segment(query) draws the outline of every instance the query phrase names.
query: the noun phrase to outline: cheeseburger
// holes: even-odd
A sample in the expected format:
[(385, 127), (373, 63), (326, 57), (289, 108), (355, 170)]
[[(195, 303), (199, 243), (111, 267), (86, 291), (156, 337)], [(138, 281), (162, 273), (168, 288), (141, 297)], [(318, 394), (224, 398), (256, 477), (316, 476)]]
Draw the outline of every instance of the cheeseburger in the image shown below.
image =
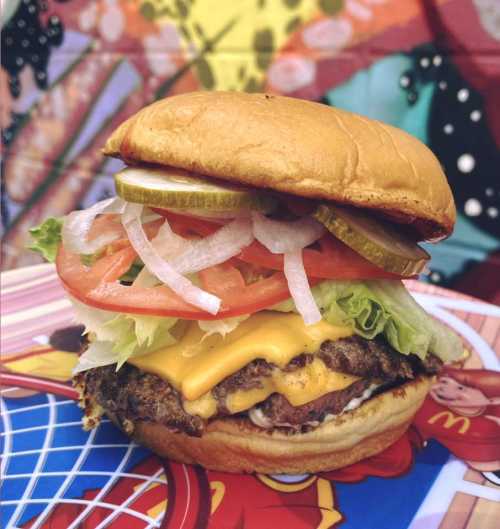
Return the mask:
[(117, 196), (60, 219), (50, 219), (33, 231), (36, 248), (55, 259), (57, 271), (83, 325), (89, 342), (75, 369), (74, 383), (80, 392), (86, 428), (94, 427), (104, 413), (132, 438), (162, 456), (225, 472), (305, 473), (343, 467), (384, 450), (404, 433), (427, 393), (435, 372), (463, 353), (459, 338), (421, 309), (401, 282), (422, 272), (430, 256), (416, 242), (448, 237), (455, 222), (454, 201), (440, 164), (428, 148), (413, 137), (389, 125), (317, 103), (273, 95), (226, 92), (198, 92), (167, 98), (144, 108), (121, 125), (106, 142), (103, 154), (121, 159), (127, 166), (115, 175)]

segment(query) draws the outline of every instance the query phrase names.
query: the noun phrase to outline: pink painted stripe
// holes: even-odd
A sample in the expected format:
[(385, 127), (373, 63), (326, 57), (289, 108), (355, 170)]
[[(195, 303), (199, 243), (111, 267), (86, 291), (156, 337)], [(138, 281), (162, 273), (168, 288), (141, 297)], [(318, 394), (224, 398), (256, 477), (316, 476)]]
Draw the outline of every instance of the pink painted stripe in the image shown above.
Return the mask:
[[(37, 273), (33, 272), (31, 275), (27, 273), (25, 276), (15, 281), (9, 281), (9, 272), (4, 272), (2, 279), (2, 288), (8, 288), (18, 286), (24, 283), (29, 279), (38, 278), (36, 279), (41, 279), (45, 278), (50, 275), (56, 274), (55, 268), (51, 267), (47, 267), (47, 269), (42, 272)], [(28, 271), (32, 267), (28, 267), (24, 270)]]
[[(27, 296), (17, 304), (10, 304), (6, 307), (0, 313), (2, 316), (6, 316), (20, 312), (25, 310), (29, 310), (37, 306), (33, 302), (33, 297)], [(56, 302), (64, 299), (64, 296), (62, 296), (57, 292), (53, 292), (55, 293), (48, 294), (43, 297), (43, 304)]]
[(50, 321), (42, 321), (38, 320), (36, 324), (32, 324), (24, 327), (16, 325), (16, 328), (9, 328), (10, 333), (7, 333), (7, 329), (3, 328), (3, 333), (6, 337), (2, 340), (2, 344), (9, 345), (11, 341), (18, 340), (25, 336), (30, 336), (40, 334), (46, 334), (61, 325), (75, 324), (74, 317), (60, 310), (56, 317), (51, 318)]
[(9, 355), (16, 354), (31, 348), (36, 344), (33, 341), (33, 336), (41, 335), (45, 335), (49, 336), (53, 331), (59, 328), (72, 324), (74, 322), (62, 322), (61, 324), (45, 331), (35, 332), (31, 335), (22, 337), (19, 337), (8, 342), (8, 345), (2, 344), (2, 355), (8, 356)]
[(48, 289), (36, 289), (34, 286), (32, 290), (19, 292), (16, 298), (2, 299), (3, 310), (0, 313), (5, 315), (32, 308), (34, 307), (33, 299), (41, 299), (43, 304), (55, 301), (65, 299), (65, 292), (61, 290), (60, 286), (56, 284), (51, 284)]
[[(4, 322), (2, 326), (2, 331), (9, 334), (13, 331), (16, 331), (20, 328), (32, 326), (40, 326), (40, 324), (50, 325), (54, 321), (61, 319), (66, 319), (74, 317), (74, 312), (71, 306), (64, 306), (62, 307), (56, 307), (51, 309), (51, 310), (40, 316), (35, 316), (25, 317), (22, 321), (10, 323), (9, 324)], [(47, 303), (64, 303), (64, 299), (57, 298), (52, 301), (43, 299), (43, 304)], [(35, 308), (38, 304), (33, 304), (28, 310)]]
[(43, 304), (65, 298), (65, 292), (60, 284), (59, 280), (55, 280), (55, 281), (41, 285), (37, 285), (25, 290), (16, 292), (10, 295), (5, 295), (2, 300), (2, 308), (0, 314), (6, 315), (33, 307), (33, 300), (37, 298), (43, 299)]
[(60, 314), (58, 318), (53, 318), (49, 321), (45, 321), (30, 325), (28, 330), (22, 330), (16, 334), (11, 333), (10, 335), (6, 335), (5, 328), (3, 331), (6, 336), (2, 341), (2, 345), (9, 346), (11, 341), (19, 340), (26, 336), (34, 336), (42, 334), (46, 334), (61, 325), (68, 325), (75, 324), (75, 321), (73, 317), (66, 314)]
[(66, 325), (75, 323), (74, 318), (68, 315), (60, 314), (58, 318), (53, 318), (49, 321), (44, 321), (30, 324), (29, 329), (23, 330), (25, 329), (17, 330), (20, 332), (7, 334), (4, 328), (5, 337), (2, 341), (2, 344), (9, 345), (11, 341), (18, 340), (26, 336), (34, 336), (42, 334), (46, 334), (58, 326), (64, 324)]
[[(19, 351), (26, 347), (31, 347), (33, 344), (32, 337), (38, 335), (43, 334), (48, 335), (54, 330), (63, 326), (71, 325), (75, 323), (72, 313), (67, 309), (63, 309), (52, 313), (49, 317), (45, 317), (42, 321), (39, 317), (35, 320), (26, 320), (12, 326), (4, 326), (2, 332), (1, 349), (3, 353)], [(5, 337), (8, 331), (15, 331), (24, 328), (25, 331), (15, 336)]]
[[(41, 289), (45, 288), (50, 285), (58, 285), (62, 287), (62, 285), (57, 275), (53, 275), (51, 276), (47, 276), (44, 278), (32, 277), (26, 280), (24, 288), (23, 289), (23, 285), (19, 285), (16, 287), (5, 287), (5, 289), (9, 289), (16, 288), (16, 291), (12, 292), (5, 292), (4, 290), (2, 297), (6, 299), (16, 298), (21, 294), (27, 291), (30, 291), (34, 289)], [(27, 284), (33, 281), (37, 282), (33, 285)]]
[(11, 386), (31, 389), (42, 392), (47, 392), (62, 396), (68, 397), (74, 400), (78, 400), (78, 392), (70, 386), (44, 379), (37, 379), (31, 376), (15, 375), (8, 373), (0, 373), (0, 381), (3, 386)]

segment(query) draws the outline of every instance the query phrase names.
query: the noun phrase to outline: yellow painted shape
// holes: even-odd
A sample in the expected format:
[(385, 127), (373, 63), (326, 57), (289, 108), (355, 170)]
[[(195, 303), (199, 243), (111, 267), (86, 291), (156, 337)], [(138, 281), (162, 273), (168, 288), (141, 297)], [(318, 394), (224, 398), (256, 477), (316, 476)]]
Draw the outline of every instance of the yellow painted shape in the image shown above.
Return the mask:
[(443, 419), (443, 426), (445, 429), (449, 429), (453, 428), (456, 424), (460, 423), (461, 425), (457, 432), (463, 435), (469, 430), (471, 423), (469, 418), (461, 415), (456, 415), (450, 411), (443, 411), (436, 414), (428, 420), (428, 424), (433, 424), (437, 422), (441, 419)]
[(60, 381), (66, 381), (72, 379), (72, 371), (76, 364), (79, 356), (75, 353), (71, 353), (62, 351), (51, 351), (23, 358), (22, 359), (9, 361), (4, 364), (9, 370), (17, 373), (28, 374), (53, 380)]
[(162, 513), (166, 511), (167, 505), (167, 500), (164, 500), (159, 503), (147, 511), (148, 516), (151, 518), (155, 519)]
[(332, 489), (332, 484), (327, 480), (323, 478), (319, 478), (316, 484), (317, 488), (318, 504), (321, 513), (322, 519), (317, 529), (328, 529), (341, 520), (342, 516), (340, 512), (335, 509), (334, 499)]
[[(163, 500), (151, 508), (147, 510), (147, 515), (152, 518), (155, 519), (162, 513), (166, 511), (167, 505), (167, 500)], [(153, 489), (161, 485), (158, 483), (152, 483), (142, 491), (144, 493)], [(134, 493), (143, 486), (143, 483), (139, 483), (133, 487)], [(165, 474), (161, 474), (158, 479), (165, 479)]]
[(213, 492), (211, 504), (211, 514), (213, 514), (217, 509), (222, 501), (225, 494), (225, 484), (220, 481), (210, 481), (210, 488)]
[[(188, 16), (181, 22), (190, 35), (190, 41), (180, 32), (184, 49), (188, 56), (203, 48), (204, 42), (196, 28), (201, 28), (206, 39), (213, 39), (230, 21), (234, 21), (234, 25), (214, 48), (213, 52), (205, 54), (205, 58), (209, 64), (215, 81), (214, 89), (223, 90), (233, 89), (238, 90), (249, 90), (249, 81), (253, 79), (256, 88), (263, 85), (266, 73), (265, 64), (270, 64), (275, 53), (283, 47), (288, 39), (287, 26), (295, 19), (299, 18), (305, 23), (319, 12), (317, 2), (309, 1), (302, 1), (290, 8), (281, 0), (268, 1), (265, 8), (259, 9), (257, 0), (203, 0), (190, 5)], [(161, 12), (168, 8), (172, 9), (174, 3), (170, 0), (147, 0), (155, 6), (157, 12)], [(179, 21), (166, 15), (158, 19), (159, 24), (174, 24), (179, 27)], [(272, 35), (272, 47), (265, 47), (266, 35)], [(240, 73), (244, 68), (244, 76)], [(259, 50), (255, 49), (258, 42)]]

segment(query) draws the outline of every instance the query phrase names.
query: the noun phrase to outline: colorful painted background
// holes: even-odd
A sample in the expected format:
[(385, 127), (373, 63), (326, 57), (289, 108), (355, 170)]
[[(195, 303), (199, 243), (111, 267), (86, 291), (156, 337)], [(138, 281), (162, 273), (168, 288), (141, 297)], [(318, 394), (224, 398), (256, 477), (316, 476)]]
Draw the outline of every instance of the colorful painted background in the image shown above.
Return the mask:
[(38, 262), (36, 256), (25, 249), (28, 228), (50, 215), (58, 217), (76, 208), (85, 207), (114, 193), (112, 175), (120, 163), (103, 159), (99, 150), (112, 128), (145, 104), (162, 97), (197, 89), (266, 91), (302, 97), (351, 110), (400, 126), (429, 145), (443, 164), (455, 196), (460, 217), (453, 237), (436, 247), (430, 246), (433, 261), (426, 279), (500, 304), (500, 0), (5, 0), (2, 5), (0, 92), (2, 137), (2, 224), (4, 237), (2, 267), (8, 269)]

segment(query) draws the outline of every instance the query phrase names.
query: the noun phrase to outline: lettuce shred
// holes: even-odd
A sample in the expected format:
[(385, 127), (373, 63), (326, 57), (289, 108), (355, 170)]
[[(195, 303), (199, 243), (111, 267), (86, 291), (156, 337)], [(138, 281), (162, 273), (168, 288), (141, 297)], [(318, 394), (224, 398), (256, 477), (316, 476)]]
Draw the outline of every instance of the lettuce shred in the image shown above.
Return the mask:
[(178, 320), (174, 318), (158, 317), (154, 316), (119, 313), (89, 307), (74, 299), (71, 299), (77, 320), (85, 325), (85, 331), (91, 338), (91, 342), (88, 348), (80, 358), (75, 373), (92, 368), (117, 363), (117, 370), (131, 357), (147, 353), (175, 343), (176, 339), (170, 332)]
[[(312, 292), (325, 320), (335, 325), (347, 325), (353, 328), (355, 333), (367, 339), (372, 339), (382, 334), (394, 349), (405, 355), (414, 354), (423, 359), (431, 352), (445, 362), (453, 361), (462, 355), (463, 347), (460, 339), (455, 333), (428, 314), (413, 298), (400, 281), (373, 280), (369, 281), (324, 281), (312, 288)], [(91, 345), (81, 357), (75, 372), (110, 364), (117, 364), (117, 370), (131, 357), (147, 353), (175, 343), (177, 334), (173, 328), (179, 320), (172, 318), (119, 313), (100, 310), (73, 300), (77, 319), (83, 323), (91, 337)], [(200, 328), (209, 334), (218, 333), (223, 336), (235, 329), (247, 316), (209, 322), (198, 322)], [(292, 299), (273, 306), (270, 310), (285, 312), (297, 312)]]
[(33, 243), (27, 248), (41, 254), (45, 259), (51, 263), (55, 261), (59, 245), (61, 241), (61, 232), (63, 223), (63, 219), (50, 217), (38, 226), (30, 229), (29, 232), (33, 239)]
[[(460, 338), (450, 329), (433, 318), (416, 302), (400, 281), (373, 280), (371, 281), (325, 281), (312, 288), (314, 297), (322, 313), (324, 319), (333, 324), (343, 324), (352, 326), (357, 334), (367, 339), (372, 339), (380, 334), (384, 335), (390, 345), (399, 352), (406, 355), (414, 354), (423, 359), (429, 353), (433, 353), (446, 363), (461, 356), (463, 348)], [(296, 311), (292, 299), (272, 307), (275, 311)]]

